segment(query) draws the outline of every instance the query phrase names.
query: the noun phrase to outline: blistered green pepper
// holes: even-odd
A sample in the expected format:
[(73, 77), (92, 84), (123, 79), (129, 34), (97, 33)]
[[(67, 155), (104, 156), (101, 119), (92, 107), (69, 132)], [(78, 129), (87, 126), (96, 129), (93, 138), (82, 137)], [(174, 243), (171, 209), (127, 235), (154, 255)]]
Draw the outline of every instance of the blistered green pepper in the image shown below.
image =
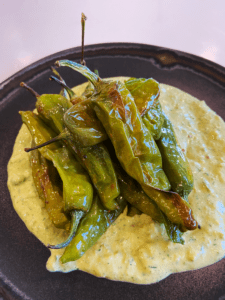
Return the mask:
[(78, 103), (72, 107), (65, 113), (64, 118), (64, 122), (66, 126), (70, 132), (73, 136), (77, 143), (83, 147), (92, 146), (100, 143), (108, 138), (103, 126), (99, 120), (98, 120), (94, 111), (90, 105), (90, 101), (86, 100)]
[(64, 212), (65, 203), (63, 199), (61, 191), (59, 188), (58, 182), (55, 182), (52, 170), (54, 169), (46, 159), (42, 156), (38, 150), (31, 151), (30, 160), (34, 182), (36, 188), (40, 198), (44, 201), (46, 209), (48, 213), (51, 220), (55, 227), (64, 229), (68, 229), (70, 222), (67, 216)]
[(180, 195), (186, 199), (189, 194), (193, 188), (193, 177), (192, 172), (186, 157), (178, 143), (173, 128), (172, 124), (168, 118), (164, 114), (164, 121), (162, 129), (162, 133), (160, 139), (156, 142), (159, 148), (162, 156), (163, 164), (163, 168), (171, 184), (172, 190)]
[(130, 92), (134, 99), (136, 105), (142, 117), (148, 112), (148, 110), (154, 107), (157, 99), (158, 99), (159, 95), (159, 86), (158, 82), (151, 78), (147, 79), (143, 78), (130, 78), (129, 80), (125, 81), (125, 84), (127, 88)]
[(146, 128), (142, 121), (139, 113), (132, 97), (125, 85), (118, 81), (107, 82), (99, 78), (96, 74), (92, 73), (89, 69), (74, 62), (65, 60), (56, 62), (56, 66), (68, 66), (81, 73), (90, 80), (95, 87), (96, 92), (91, 98), (95, 111), (99, 119), (102, 123), (107, 133), (113, 144), (117, 156), (121, 164), (128, 174), (139, 182), (148, 196), (156, 202), (158, 206), (172, 222), (180, 226), (181, 230), (192, 230), (197, 228), (197, 223), (193, 217), (191, 208), (179, 194), (168, 191), (170, 187), (169, 181), (162, 169), (162, 159), (159, 150), (149, 132)]
[[(93, 184), (94, 185), (105, 208), (112, 210), (116, 209), (118, 205), (115, 199), (120, 193), (118, 184), (114, 168), (109, 154), (106, 147), (102, 143), (95, 145), (97, 141), (105, 140), (107, 136), (101, 124), (96, 117), (95, 112), (90, 107), (88, 101), (82, 102), (87, 98), (83, 97), (80, 102), (73, 92), (65, 83), (59, 82), (66, 89), (72, 101), (76, 98), (77, 104), (70, 108), (64, 115), (64, 126), (66, 127), (66, 131), (61, 132), (62, 137), (65, 138), (79, 161), (85, 168), (88, 172)], [(82, 133), (86, 133), (84, 141), (91, 145), (84, 147), (84, 143), (82, 140)], [(94, 128), (92, 132), (91, 125)], [(93, 137), (93, 132), (95, 132), (95, 136)]]
[(90, 100), (86, 98), (93, 94), (93, 89), (88, 87), (87, 88), (82, 96), (78, 97), (66, 84), (64, 80), (59, 80), (52, 75), (50, 78), (60, 84), (67, 93), (69, 101), (75, 105), (68, 109), (64, 115), (64, 123), (66, 127), (70, 132), (76, 142), (80, 147), (84, 147), (91, 146), (98, 144), (108, 138), (104, 128), (101, 123), (98, 119), (95, 113), (90, 104)]
[(74, 261), (82, 257), (85, 252), (95, 244), (100, 237), (104, 234), (107, 229), (116, 219), (121, 213), (124, 209), (126, 205), (126, 202), (121, 195), (117, 199), (119, 207), (118, 209), (111, 212), (105, 210), (100, 201), (97, 195), (96, 195), (93, 200), (92, 206), (89, 212), (82, 220), (78, 228), (76, 235), (71, 242), (66, 248), (61, 258), (60, 259), (62, 263), (66, 263), (70, 261)]
[[(66, 99), (60, 95), (46, 95), (40, 96), (28, 86), (23, 83), (21, 85), (25, 87), (37, 97), (36, 106), (40, 116), (46, 124), (55, 129), (60, 135), (45, 143), (46, 145), (57, 141), (63, 139), (67, 146), (75, 155), (77, 159), (88, 172), (93, 184), (95, 187), (103, 204), (108, 210), (112, 210), (117, 209), (118, 205), (115, 199), (120, 193), (116, 176), (110, 156), (105, 146), (100, 143), (100, 144), (88, 147), (82, 147), (77, 139), (75, 140), (76, 133), (72, 134), (64, 125), (63, 118), (70, 104), (68, 106), (68, 99)], [(70, 128), (72, 132), (73, 126), (71, 117), (69, 118)], [(68, 93), (73, 97), (73, 91), (68, 88)], [(36, 148), (42, 147), (44, 145), (40, 144)], [(101, 132), (101, 135), (106, 134)]]
[[(117, 165), (116, 169), (119, 182), (120, 186), (121, 194), (130, 205), (132, 205), (133, 210), (129, 213), (132, 215), (135, 214), (139, 214), (140, 211), (148, 215), (155, 221), (159, 223), (164, 224), (169, 239), (175, 243), (179, 243), (184, 244), (184, 240), (182, 238), (182, 233), (180, 230), (178, 225), (172, 223), (166, 216), (158, 207), (152, 199), (148, 197), (139, 184), (133, 179), (129, 176)], [(134, 208), (137, 210), (136, 212)]]
[[(60, 142), (54, 143), (39, 149), (40, 152), (44, 157), (52, 162), (56, 168), (63, 182), (63, 198), (65, 202), (64, 210), (71, 214), (72, 222), (72, 226), (70, 235), (67, 241), (63, 245), (51, 246), (49, 245), (50, 248), (58, 248), (65, 247), (71, 240), (75, 234), (78, 224), (81, 219), (90, 209), (93, 197), (93, 188), (85, 171), (65, 146), (61, 146)], [(29, 111), (25, 112), (20, 112), (23, 121), (27, 126), (34, 140), (35, 144), (40, 144), (44, 143), (56, 135), (50, 128), (45, 125), (38, 115), (37, 115), (32, 112)]]
[(68, 99), (63, 96), (59, 94), (44, 94), (40, 95), (31, 88), (28, 86), (23, 82), (21, 82), (21, 86), (26, 88), (28, 90), (35, 96), (37, 100), (36, 103), (36, 108), (38, 112), (41, 119), (50, 127), (57, 133), (63, 131), (64, 127), (63, 122), (63, 117), (65, 113), (72, 105)]
[(159, 139), (161, 135), (161, 129), (163, 124), (164, 118), (161, 106), (159, 99), (160, 90), (158, 82), (151, 78), (147, 79), (141, 78), (135, 79), (137, 78), (132, 78), (125, 82), (126, 87), (130, 92), (134, 99), (136, 105), (142, 117), (142, 120), (146, 127), (148, 129), (155, 140)]

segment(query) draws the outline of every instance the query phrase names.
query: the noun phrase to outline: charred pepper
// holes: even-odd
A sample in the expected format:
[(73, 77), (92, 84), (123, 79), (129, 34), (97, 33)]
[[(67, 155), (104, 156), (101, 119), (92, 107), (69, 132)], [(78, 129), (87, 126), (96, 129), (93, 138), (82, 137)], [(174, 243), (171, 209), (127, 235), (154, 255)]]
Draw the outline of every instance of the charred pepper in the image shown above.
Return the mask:
[(192, 230), (197, 228), (197, 223), (193, 217), (190, 206), (177, 193), (169, 192), (170, 184), (165, 174), (162, 169), (162, 159), (159, 150), (149, 132), (144, 125), (131, 95), (125, 86), (119, 81), (106, 82), (93, 73), (87, 68), (76, 63), (65, 60), (56, 62), (56, 66), (68, 66), (81, 73), (90, 80), (95, 87), (95, 92), (91, 99), (96, 113), (99, 119), (102, 123), (106, 131), (114, 146), (116, 154), (121, 164), (128, 174), (139, 182), (146, 193), (156, 202), (159, 207), (167, 216), (172, 222), (180, 226), (181, 230)]
[(186, 199), (189, 194), (193, 188), (193, 176), (188, 162), (186, 157), (178, 143), (173, 128), (172, 124), (165, 114), (164, 117), (164, 121), (162, 129), (162, 133), (160, 139), (156, 142), (160, 150), (162, 157), (163, 164), (163, 168), (171, 184), (172, 190), (180, 195)]
[(141, 78), (135, 79), (137, 78), (132, 78), (125, 82), (126, 87), (130, 92), (133, 97), (138, 110), (142, 116), (142, 120), (146, 127), (148, 129), (155, 140), (159, 139), (161, 135), (161, 129), (163, 124), (164, 118), (161, 106), (159, 99), (160, 91), (158, 82), (151, 78), (147, 79)]
[(107, 229), (116, 219), (123, 211), (126, 205), (126, 202), (122, 196), (118, 196), (117, 200), (119, 207), (118, 209), (110, 212), (104, 209), (100, 201), (98, 196), (96, 195), (93, 200), (92, 206), (89, 212), (82, 220), (79, 226), (75, 237), (73, 238), (72, 242), (68, 245), (60, 259), (62, 263), (66, 263), (70, 261), (74, 261), (82, 257), (85, 252), (96, 243), (98, 239), (102, 236)]
[(63, 199), (61, 190), (59, 187), (58, 181), (54, 180), (57, 175), (53, 177), (53, 173), (54, 167), (50, 165), (49, 161), (42, 156), (38, 150), (31, 151), (30, 160), (34, 182), (36, 188), (39, 196), (45, 203), (45, 207), (48, 213), (51, 220), (55, 227), (64, 229), (68, 229), (70, 223), (69, 219), (65, 213), (64, 210), (65, 203)]
[[(88, 147), (82, 147), (79, 142), (73, 138), (76, 137), (76, 131), (73, 136), (70, 131), (66, 127), (63, 121), (64, 116), (71, 104), (68, 104), (68, 99), (66, 99), (60, 95), (44, 95), (40, 96), (29, 87), (23, 83), (22, 85), (31, 91), (37, 98), (36, 106), (39, 114), (46, 124), (55, 129), (58, 134), (60, 135), (49, 141), (45, 144), (49, 144), (58, 140), (63, 139), (71, 150), (75, 155), (77, 159), (88, 172), (93, 184), (95, 187), (103, 204), (108, 210), (115, 210), (118, 206), (116, 199), (120, 192), (116, 176), (110, 156), (105, 146), (100, 143), (100, 144)], [(68, 120), (71, 131), (73, 127), (72, 119), (71, 116)], [(42, 143), (35, 148), (43, 147)]]
[[(93, 188), (85, 171), (65, 146), (61, 146), (60, 142), (58, 142), (39, 149), (40, 152), (44, 157), (52, 162), (56, 168), (63, 182), (63, 197), (65, 204), (64, 211), (71, 214), (72, 221), (70, 234), (66, 242), (61, 245), (53, 246), (49, 245), (50, 248), (60, 248), (69, 244), (75, 234), (79, 222), (82, 218), (90, 209), (93, 197)], [(39, 116), (32, 112), (29, 111), (25, 112), (20, 112), (23, 121), (27, 126), (36, 144), (40, 144), (47, 141), (56, 135), (55, 133), (43, 123)]]

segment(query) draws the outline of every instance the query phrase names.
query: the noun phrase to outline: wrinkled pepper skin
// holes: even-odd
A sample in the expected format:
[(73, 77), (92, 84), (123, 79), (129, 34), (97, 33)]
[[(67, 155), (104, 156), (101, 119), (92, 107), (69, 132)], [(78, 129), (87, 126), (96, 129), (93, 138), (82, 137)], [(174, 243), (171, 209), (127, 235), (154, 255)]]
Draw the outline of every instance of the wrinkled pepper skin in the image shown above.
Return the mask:
[(146, 127), (152, 135), (155, 140), (157, 140), (160, 138), (161, 134), (162, 127), (164, 119), (160, 102), (158, 101), (154, 107), (154, 108), (151, 109), (143, 116), (142, 120)]
[[(39, 96), (36, 106), (40, 114), (46, 123), (53, 124), (52, 128), (56, 128), (56, 133), (66, 133), (66, 144), (75, 155), (77, 159), (87, 171), (90, 177), (92, 182), (95, 187), (104, 206), (109, 210), (113, 210), (118, 208), (118, 205), (115, 199), (120, 194), (119, 187), (116, 176), (110, 156), (105, 146), (101, 143), (97, 145), (86, 147), (82, 147), (79, 142), (74, 139), (73, 130), (72, 113), (67, 120), (67, 115), (68, 108), (67, 103), (61, 96), (53, 102), (47, 95), (44, 97)], [(69, 132), (63, 119), (64, 117), (70, 124), (70, 128), (71, 132)], [(105, 135), (104, 131), (99, 134), (103, 136)], [(57, 117), (56, 119), (55, 112), (57, 112)], [(89, 115), (89, 121), (91, 118)]]
[[(69, 212), (72, 210), (81, 210), (84, 212), (88, 212), (91, 206), (92, 201), (93, 197), (93, 189), (89, 179), (85, 171), (75, 159), (69, 152), (66, 148), (61, 146), (60, 141), (55, 143), (39, 149), (40, 153), (48, 160), (52, 161), (58, 172), (63, 182), (63, 196), (65, 203), (65, 211)], [(20, 112), (23, 121), (27, 126), (36, 144), (41, 144), (49, 140), (56, 135), (51, 129), (47, 127), (37, 115), (32, 112), (29, 111), (25, 112)]]
[[(121, 194), (128, 203), (138, 210), (136, 213), (137, 215), (139, 210), (140, 211), (149, 216), (155, 221), (159, 223), (164, 224), (169, 239), (175, 243), (179, 243), (184, 244), (184, 240), (182, 238), (182, 233), (180, 230), (178, 225), (172, 223), (166, 216), (158, 207), (154, 201), (149, 197), (147, 195), (142, 189), (140, 185), (133, 179), (125, 173), (122, 169), (117, 166), (116, 169), (119, 182), (120, 186)], [(134, 208), (131, 214), (135, 214)], [(129, 205), (128, 208), (129, 210)]]
[(97, 115), (104, 127), (113, 144), (118, 159), (125, 170), (128, 174), (139, 182), (147, 195), (156, 202), (160, 209), (165, 213), (172, 223), (179, 225), (182, 231), (196, 229), (198, 223), (194, 220), (190, 206), (177, 194), (168, 191), (170, 188), (170, 184), (165, 174), (162, 169), (162, 158), (153, 138), (142, 122), (139, 114), (134, 103), (130, 98), (128, 90), (120, 83), (112, 83), (112, 84), (101, 90), (101, 97), (98, 95), (92, 97), (92, 101)]
[(112, 142), (118, 159), (123, 167), (129, 175), (139, 181), (151, 183), (152, 187), (170, 191), (170, 184), (162, 168), (162, 159), (158, 148), (153, 138), (142, 122), (140, 115), (129, 91), (120, 81), (109, 83), (103, 86), (100, 94), (93, 95), (91, 99), (98, 118), (102, 123), (108, 135)]
[(186, 198), (192, 190), (194, 185), (192, 172), (186, 157), (178, 143), (173, 128), (172, 124), (168, 118), (164, 114), (164, 121), (162, 129), (162, 133), (160, 139), (156, 142), (160, 150), (162, 157), (163, 164), (163, 168), (171, 184), (172, 190), (182, 196), (182, 197)]
[(83, 256), (85, 252), (95, 244), (100, 237), (104, 234), (107, 229), (116, 219), (123, 211), (126, 205), (126, 202), (121, 195), (116, 199), (119, 205), (118, 209), (111, 212), (105, 210), (100, 201), (98, 196), (96, 195), (93, 200), (92, 206), (89, 212), (82, 220), (78, 228), (76, 235), (71, 242), (67, 247), (64, 252), (60, 259), (63, 264), (70, 261), (74, 261), (78, 259)]
[(88, 172), (93, 184), (97, 191), (101, 201), (104, 207), (109, 210), (113, 210), (118, 208), (118, 204), (116, 198), (120, 193), (120, 191), (116, 175), (111, 159), (110, 155), (107, 149), (104, 144), (99, 144), (94, 146), (75, 149), (78, 155), (82, 164)]
[(31, 151), (30, 160), (34, 182), (35, 185), (40, 198), (44, 201), (46, 209), (48, 213), (51, 220), (55, 227), (63, 229), (69, 229), (70, 222), (67, 216), (64, 212), (64, 201), (61, 192), (57, 186), (52, 179), (50, 175), (52, 171), (52, 168), (50, 168), (49, 162), (42, 156), (38, 150)]
[(130, 92), (134, 99), (137, 108), (140, 113), (141, 117), (143, 117), (148, 111), (150, 109), (154, 107), (158, 98), (160, 93), (159, 86), (158, 82), (151, 78), (147, 79), (143, 78), (131, 78), (124, 83), (126, 87)]
[(118, 81), (105, 82), (87, 68), (74, 62), (65, 60), (56, 62), (56, 66), (66, 66), (70, 67), (84, 75), (95, 87), (95, 92), (91, 98), (97, 116), (102, 123), (113, 145), (118, 159), (125, 170), (128, 174), (139, 182), (147, 195), (156, 202), (158, 207), (162, 210), (171, 222), (177, 224), (182, 231), (191, 230), (196, 229), (198, 225), (192, 214), (192, 210), (188, 204), (179, 194), (168, 191), (170, 188), (170, 184), (165, 174), (162, 169), (162, 158), (153, 138), (143, 123), (140, 115), (135, 104), (134, 100), (125, 85)]
[(93, 146), (100, 143), (108, 138), (104, 128), (101, 123), (97, 118), (95, 113), (91, 106), (89, 101), (83, 101), (73, 106), (65, 113), (64, 117), (64, 121), (65, 125), (73, 136), (74, 140), (82, 147)]
[(178, 226), (170, 221), (164, 213), (162, 213), (162, 215), (164, 219), (163, 223), (165, 227), (167, 234), (170, 240), (174, 242), (175, 243), (185, 244), (185, 243), (182, 237), (183, 233)]
[(164, 118), (160, 102), (159, 101), (160, 90), (158, 82), (151, 78), (147, 79), (141, 78), (135, 79), (137, 78), (130, 78), (125, 84), (127, 88), (130, 92), (133, 97), (138, 110), (142, 116), (142, 120), (146, 127), (148, 129), (155, 140), (159, 139), (161, 135), (161, 129), (163, 124)]
[(117, 174), (119, 182), (121, 193), (121, 194), (126, 200), (129, 203), (145, 214), (149, 215), (153, 220), (157, 222), (162, 223), (163, 221), (162, 215), (160, 210), (154, 201), (149, 198), (144, 192), (139, 184), (125, 173), (117, 170)]
[(64, 128), (63, 119), (63, 117), (66, 112), (72, 105), (64, 96), (56, 94), (44, 94), (38, 97), (37, 96), (36, 107), (39, 115), (46, 124), (50, 127), (56, 132), (62, 132)]

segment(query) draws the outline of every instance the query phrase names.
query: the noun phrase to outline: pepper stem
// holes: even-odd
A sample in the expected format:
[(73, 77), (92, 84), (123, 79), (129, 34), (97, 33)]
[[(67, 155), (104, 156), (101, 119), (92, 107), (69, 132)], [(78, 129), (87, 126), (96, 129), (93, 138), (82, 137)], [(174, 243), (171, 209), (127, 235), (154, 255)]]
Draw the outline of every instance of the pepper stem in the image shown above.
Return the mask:
[(62, 66), (66, 66), (71, 68), (80, 73), (84, 76), (97, 88), (100, 81), (101, 81), (100, 77), (93, 72), (88, 68), (86, 66), (82, 66), (82, 65), (72, 61), (66, 60), (55, 61), (55, 65), (59, 67)]
[(28, 152), (41, 148), (55, 142), (60, 140), (65, 139), (70, 135), (67, 131), (64, 131), (62, 132), (57, 136), (50, 140), (46, 142), (41, 144), (34, 147), (28, 148), (24, 148), (25, 151)]
[(51, 66), (51, 69), (54, 74), (59, 77), (60, 80), (65, 83), (65, 82), (61, 76), (53, 66)]
[(37, 98), (41, 96), (40, 95), (30, 87), (28, 85), (23, 82), (22, 83), (21, 81), (20, 86), (25, 88), (30, 92)]
[(74, 237), (76, 233), (77, 229), (78, 226), (81, 219), (84, 215), (84, 212), (80, 211), (77, 211), (75, 210), (71, 212), (72, 221), (71, 224), (71, 228), (70, 233), (66, 241), (62, 243), (55, 245), (47, 245), (48, 248), (53, 249), (59, 249), (67, 247)]
[(85, 60), (84, 59), (84, 43), (85, 27), (85, 22), (87, 19), (85, 15), (84, 14), (84, 13), (81, 14), (81, 18), (82, 34), (82, 54), (81, 61), (81, 65), (85, 66), (86, 64)]
[(54, 76), (50, 76), (50, 78), (48, 79), (56, 81), (58, 83), (64, 88), (65, 88), (71, 99), (72, 98), (76, 96), (76, 95), (73, 91), (73, 90), (69, 88), (66, 84), (64, 80), (60, 80)]

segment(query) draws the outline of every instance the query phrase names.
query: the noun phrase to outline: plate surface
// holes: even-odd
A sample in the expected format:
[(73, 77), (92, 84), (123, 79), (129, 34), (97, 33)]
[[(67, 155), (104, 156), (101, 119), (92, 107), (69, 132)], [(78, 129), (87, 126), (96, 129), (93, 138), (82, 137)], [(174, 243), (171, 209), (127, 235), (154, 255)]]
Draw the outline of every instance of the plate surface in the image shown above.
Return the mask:
[[(1, 191), (0, 206), (0, 295), (4, 293), (6, 299), (52, 299), (56, 300), (65, 299), (105, 299), (109, 300), (116, 299), (179, 299), (225, 299), (225, 259), (211, 266), (198, 270), (171, 275), (158, 283), (150, 285), (138, 285), (121, 282), (116, 282), (96, 277), (80, 271), (75, 271), (67, 274), (59, 273), (51, 273), (46, 270), (45, 265), (49, 255), (49, 250), (40, 243), (27, 229), (14, 210), (7, 187), (7, 164), (11, 155), (15, 139), (22, 123), (18, 110), (33, 110), (36, 100), (26, 91), (19, 86), (20, 81), (24, 81), (36, 90), (39, 94), (46, 93), (57, 93), (59, 89), (57, 84), (48, 80), (52, 73), (50, 68), (56, 60), (65, 58), (79, 62), (81, 55), (80, 48), (72, 48), (52, 55), (41, 60), (18, 72), (0, 85), (0, 139), (1, 143), (0, 158), (0, 187)], [(161, 83), (165, 83), (177, 87), (205, 102), (225, 120), (225, 68), (212, 62), (190, 54), (165, 48), (141, 44), (114, 43), (85, 46), (85, 59), (88, 67), (92, 70), (98, 69), (101, 77), (123, 76), (142, 77), (152, 77)], [(59, 71), (70, 87), (86, 81), (81, 75), (68, 68), (63, 68)]]

